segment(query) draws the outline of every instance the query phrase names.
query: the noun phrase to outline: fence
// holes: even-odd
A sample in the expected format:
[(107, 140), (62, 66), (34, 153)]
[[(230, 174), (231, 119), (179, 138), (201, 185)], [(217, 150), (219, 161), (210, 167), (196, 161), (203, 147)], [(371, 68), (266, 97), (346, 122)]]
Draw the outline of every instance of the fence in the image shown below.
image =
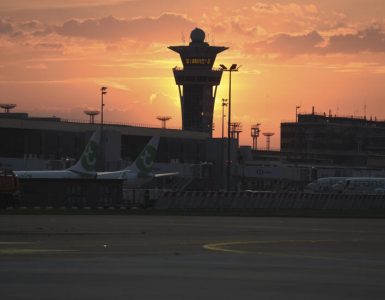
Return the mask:
[(338, 210), (385, 210), (385, 195), (343, 194), (317, 194), (298, 192), (238, 191), (173, 191), (141, 189), (124, 189), (121, 180), (100, 180), (82, 179), (80, 180), (29, 180), (21, 181), (21, 195), (19, 201), (12, 206), (21, 207), (76, 207), (80, 208), (89, 207), (94, 208), (121, 207), (130, 208), (134, 207), (143, 208), (152, 208), (156, 210), (197, 210), (201, 209), (210, 210), (237, 210), (268, 209), (272, 210), (285, 209)]
[(25, 179), (20, 181), (20, 198), (13, 205), (20, 207), (64, 207), (68, 208), (75, 207), (107, 207), (120, 205), (122, 201), (122, 180), (107, 180), (85, 179)]
[(167, 191), (160, 194), (160, 196), (155, 202), (154, 209), (165, 209), (309, 209), (332, 210), (355, 209), (361, 210), (364, 209), (385, 209), (385, 195), (365, 195), (327, 194), (319, 194), (288, 192), (221, 192), (213, 191), (179, 192)]

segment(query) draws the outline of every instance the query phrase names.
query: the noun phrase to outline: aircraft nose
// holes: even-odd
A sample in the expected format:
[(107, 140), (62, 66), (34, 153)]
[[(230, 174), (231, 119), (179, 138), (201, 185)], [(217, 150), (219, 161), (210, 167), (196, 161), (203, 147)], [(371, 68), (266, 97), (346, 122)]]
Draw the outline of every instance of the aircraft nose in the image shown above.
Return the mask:
[(307, 189), (315, 190), (316, 186), (316, 184), (314, 183), (309, 183), (307, 187), (309, 188)]

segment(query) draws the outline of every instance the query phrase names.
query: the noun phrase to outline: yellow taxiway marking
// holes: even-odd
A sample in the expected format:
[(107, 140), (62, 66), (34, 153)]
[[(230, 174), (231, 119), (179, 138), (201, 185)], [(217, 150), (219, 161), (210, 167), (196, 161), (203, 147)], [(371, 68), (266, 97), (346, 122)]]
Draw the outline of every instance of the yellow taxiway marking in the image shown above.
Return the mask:
[[(272, 255), (282, 255), (281, 253), (267, 252), (259, 252), (242, 250), (234, 249), (229, 249), (228, 247), (239, 245), (259, 244), (261, 245), (289, 243), (308, 243), (312, 244), (316, 243), (333, 242), (342, 242), (335, 240), (269, 240), (263, 240), (261, 241), (244, 241), (232, 242), (216, 243), (203, 245), (203, 248), (208, 250), (215, 251), (246, 254), (249, 253), (259, 254)], [(351, 240), (351, 242), (357, 242), (361, 240)]]
[(248, 241), (244, 242), (233, 242), (219, 243), (209, 244), (203, 245), (203, 248), (208, 250), (215, 251), (228, 252), (235, 253), (239, 253), (243, 254), (248, 253), (252, 253), (252, 252), (240, 250), (227, 249), (226, 247), (231, 246), (238, 245), (242, 245), (247, 244), (256, 243), (256, 241)]
[[(279, 252), (248, 251), (241, 250), (235, 249), (229, 249), (225, 247), (228, 247), (238, 245), (259, 244), (261, 245), (266, 244), (293, 243), (312, 243), (335, 242), (360, 242), (365, 240), (363, 239), (355, 239), (351, 240), (347, 240), (343, 241), (339, 240), (292, 240), (252, 241), (246, 241), (219, 243), (207, 244), (202, 247), (208, 250), (226, 252), (242, 254), (255, 254), (259, 255), (272, 256), (283, 257), (315, 259), (351, 262), (350, 258), (327, 256), (321, 256), (301, 254), (291, 254)], [(367, 266), (365, 268), (366, 271), (371, 271), (376, 272), (381, 271), (382, 273), (385, 269), (385, 264), (380, 263), (376, 261), (368, 261), (367, 263), (376, 264), (371, 267)], [(350, 266), (345, 268), (354, 270), (358, 270), (363, 271), (362, 267), (358, 266)]]

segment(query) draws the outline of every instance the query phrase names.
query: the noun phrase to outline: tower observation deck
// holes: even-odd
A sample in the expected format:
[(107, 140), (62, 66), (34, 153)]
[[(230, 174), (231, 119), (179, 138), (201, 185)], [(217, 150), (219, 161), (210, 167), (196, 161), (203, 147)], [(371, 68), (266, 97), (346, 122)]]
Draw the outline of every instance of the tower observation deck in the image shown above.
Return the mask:
[(183, 66), (183, 68), (174, 67), (173, 71), (176, 83), (178, 85), (181, 104), (182, 120), (182, 129), (187, 130), (205, 132), (212, 134), (213, 126), (213, 112), (217, 88), (221, 81), (222, 73), (222, 69), (213, 69), (213, 65), (218, 54), (228, 49), (227, 47), (210, 46), (205, 40), (205, 34), (203, 30), (196, 28), (190, 34), (191, 41), (188, 46), (170, 46), (168, 48), (180, 54)]

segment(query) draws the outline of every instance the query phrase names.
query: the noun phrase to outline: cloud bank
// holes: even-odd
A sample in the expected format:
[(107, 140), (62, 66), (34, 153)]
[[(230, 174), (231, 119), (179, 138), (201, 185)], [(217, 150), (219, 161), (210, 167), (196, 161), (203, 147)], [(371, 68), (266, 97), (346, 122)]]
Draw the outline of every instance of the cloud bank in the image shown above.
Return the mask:
[(169, 13), (165, 13), (157, 18), (145, 17), (140, 17), (132, 19), (119, 19), (112, 16), (97, 19), (75, 20), (73, 19), (66, 22), (61, 26), (56, 26), (54, 31), (63, 36), (78, 37), (107, 41), (115, 41), (124, 38), (147, 42), (163, 42), (175, 40), (176, 35), (178, 38), (181, 31), (191, 30), (194, 27), (195, 23), (182, 15)]
[(323, 36), (318, 31), (314, 31), (301, 35), (281, 34), (275, 35), (270, 39), (253, 43), (249, 43), (246, 48), (248, 52), (264, 52), (273, 53), (284, 56), (295, 56), (305, 54), (314, 54), (321, 55), (342, 53), (340, 54), (351, 54), (364, 52), (379, 53), (385, 53), (385, 33), (381, 27), (377, 25), (374, 25), (350, 34), (336, 34), (329, 36)]

